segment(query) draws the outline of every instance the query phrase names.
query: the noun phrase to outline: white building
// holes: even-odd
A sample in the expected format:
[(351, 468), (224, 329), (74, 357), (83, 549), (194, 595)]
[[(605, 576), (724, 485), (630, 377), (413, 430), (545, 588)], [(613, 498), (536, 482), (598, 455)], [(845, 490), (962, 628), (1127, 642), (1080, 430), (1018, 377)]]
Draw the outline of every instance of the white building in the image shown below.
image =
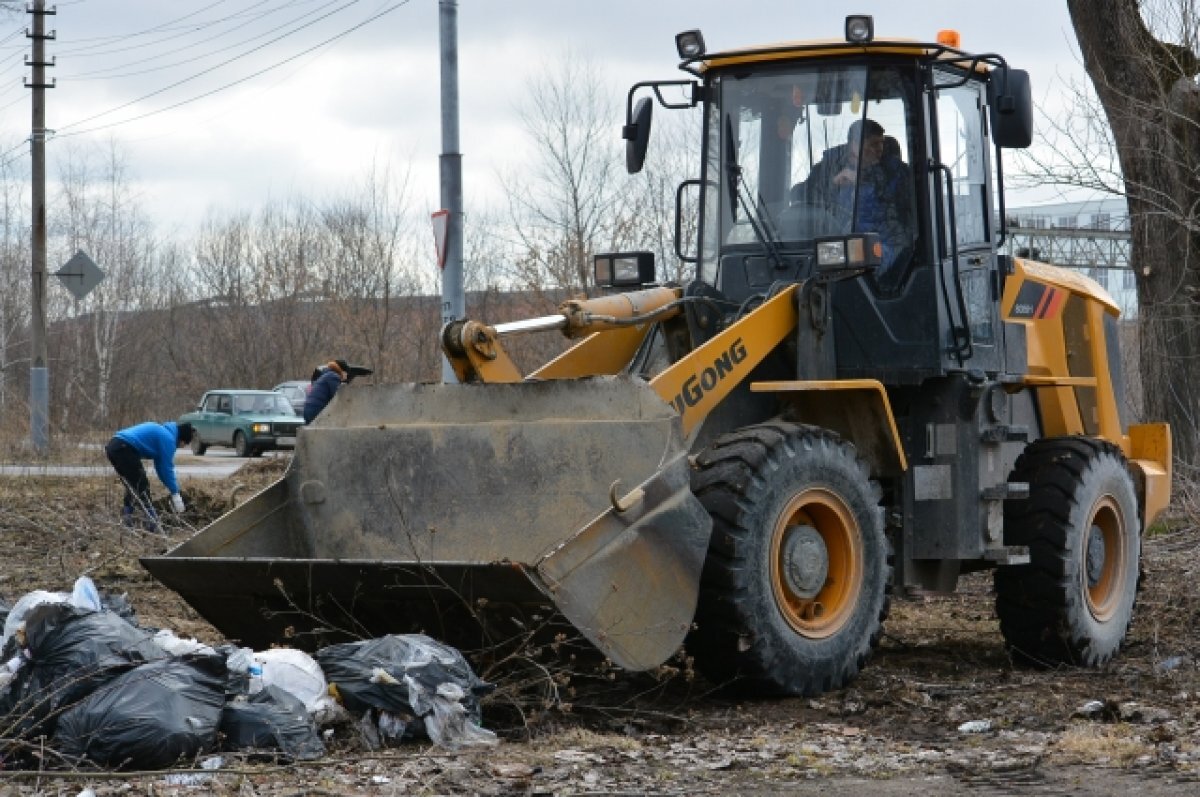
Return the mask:
[(1137, 317), (1136, 285), (1130, 257), (1131, 244), (1128, 208), (1124, 198), (1106, 198), (1096, 200), (1047, 204), (1006, 208), (1009, 233), (1003, 248), (1006, 254), (1025, 257), (1079, 270), (1105, 287), (1121, 309), (1123, 317)]

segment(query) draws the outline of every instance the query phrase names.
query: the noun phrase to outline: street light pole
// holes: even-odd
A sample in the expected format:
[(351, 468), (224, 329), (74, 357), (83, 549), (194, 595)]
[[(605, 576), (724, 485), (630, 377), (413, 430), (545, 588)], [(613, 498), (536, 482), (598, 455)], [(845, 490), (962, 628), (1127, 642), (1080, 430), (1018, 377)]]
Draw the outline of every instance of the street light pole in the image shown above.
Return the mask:
[[(459, 151), (459, 111), (457, 49), (457, 0), (439, 0), (442, 153), (439, 159), (441, 207), (449, 212), (447, 220), (445, 260), (442, 272), (442, 325), (465, 317), (465, 300), (463, 284), (463, 197), (461, 155)], [(454, 371), (448, 360), (442, 356), (442, 382), (449, 383), (457, 381)]]

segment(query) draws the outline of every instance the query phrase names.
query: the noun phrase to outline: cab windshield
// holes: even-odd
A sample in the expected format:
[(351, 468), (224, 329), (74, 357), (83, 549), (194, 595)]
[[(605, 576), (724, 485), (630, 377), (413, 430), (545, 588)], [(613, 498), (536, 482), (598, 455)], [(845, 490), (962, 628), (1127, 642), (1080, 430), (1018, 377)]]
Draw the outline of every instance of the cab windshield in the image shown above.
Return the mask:
[(917, 233), (913, 163), (916, 74), (909, 68), (856, 65), (833, 67), (822, 65), (743, 75), (731, 73), (714, 78), (719, 100), (707, 119), (706, 191), (700, 266), (700, 278), (715, 286), (721, 253), (732, 249), (759, 248), (784, 252), (811, 249), (813, 238), (855, 232), (876, 232), (884, 250), (878, 276), (901, 271), (913, 255)]

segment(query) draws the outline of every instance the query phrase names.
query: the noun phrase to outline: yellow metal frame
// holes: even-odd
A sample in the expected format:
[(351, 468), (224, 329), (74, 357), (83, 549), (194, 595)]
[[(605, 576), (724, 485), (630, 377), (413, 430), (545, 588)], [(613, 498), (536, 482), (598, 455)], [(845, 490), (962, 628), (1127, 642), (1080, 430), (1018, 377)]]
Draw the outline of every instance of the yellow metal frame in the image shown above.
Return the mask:
[(1165, 423), (1134, 425), (1129, 428), (1129, 461), (1142, 482), (1142, 499), (1143, 529), (1147, 529), (1169, 505), (1172, 473), (1172, 441), (1169, 425)]
[(796, 286), (790, 286), (764, 303), (761, 307), (731, 325), (661, 373), (650, 382), (653, 389), (681, 414), (684, 436), (688, 435), (736, 386), (744, 382), (751, 370), (776, 348), (797, 325)]
[(906, 455), (886, 390), (880, 381), (867, 379), (756, 382), (751, 385), (752, 392), (779, 393), (779, 398), (789, 403), (797, 420), (833, 430), (855, 445), (871, 464), (873, 476), (894, 475), (907, 470)]
[[(1014, 259), (1014, 273), (1006, 281), (1001, 310), (1005, 321), (1026, 326), (1028, 372), (1021, 383), (1037, 392), (1044, 434), (1050, 436), (1094, 434), (1117, 443), (1129, 454), (1128, 441), (1121, 428), (1112, 373), (1109, 368), (1105, 337), (1105, 316), (1119, 316), (1119, 309), (1108, 293), (1096, 282), (1080, 274), (1030, 261)], [(1019, 294), (1030, 283), (1043, 287), (1047, 300), (1033, 315), (1013, 315)], [(1080, 336), (1085, 343), (1085, 350), (1072, 349), (1066, 335), (1063, 315), (1069, 310), (1076, 312), (1081, 301), (1085, 324)], [(1083, 418), (1076, 390), (1090, 390), (1095, 406), (1095, 417)], [(1077, 375), (1080, 369), (1091, 371), (1090, 375)]]
[[(1049, 437), (1092, 434), (1120, 446), (1139, 482), (1143, 527), (1148, 527), (1167, 507), (1170, 497), (1172, 461), (1170, 428), (1164, 423), (1131, 426), (1127, 432), (1121, 428), (1115, 385), (1109, 367), (1105, 322), (1107, 317), (1119, 317), (1119, 307), (1103, 287), (1080, 273), (1026, 260), (1014, 259), (1014, 274), (1007, 279), (1001, 306), (1004, 321), (1026, 326), (1028, 373), (1020, 384), (1036, 391), (1044, 435)], [(1048, 297), (1030, 316), (1026, 307), (1020, 315), (1013, 316), (1019, 293), (1030, 282), (1062, 293), (1062, 297)], [(1072, 317), (1079, 315), (1080, 306), (1083, 325), (1073, 350), (1065, 329), (1064, 314), (1070, 309)], [(1096, 417), (1084, 418), (1076, 391), (1091, 391)], [(1072, 375), (1072, 371), (1091, 370), (1091, 376)]]

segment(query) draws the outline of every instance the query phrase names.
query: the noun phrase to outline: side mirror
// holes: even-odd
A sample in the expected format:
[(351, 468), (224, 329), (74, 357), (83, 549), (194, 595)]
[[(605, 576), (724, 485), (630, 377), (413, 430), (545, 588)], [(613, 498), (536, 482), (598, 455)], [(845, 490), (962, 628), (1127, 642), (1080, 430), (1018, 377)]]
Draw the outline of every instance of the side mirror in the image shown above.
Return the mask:
[(639, 173), (643, 167), (648, 145), (651, 127), (653, 108), (652, 103), (649, 97), (639, 99), (632, 114), (632, 119), (623, 127), (622, 136), (626, 141), (626, 167), (629, 174)]
[(993, 142), (998, 146), (1006, 148), (1026, 148), (1031, 145), (1033, 136), (1033, 111), (1030, 80), (1028, 72), (1014, 69), (1000, 69), (993, 73), (988, 84), (988, 99)]

